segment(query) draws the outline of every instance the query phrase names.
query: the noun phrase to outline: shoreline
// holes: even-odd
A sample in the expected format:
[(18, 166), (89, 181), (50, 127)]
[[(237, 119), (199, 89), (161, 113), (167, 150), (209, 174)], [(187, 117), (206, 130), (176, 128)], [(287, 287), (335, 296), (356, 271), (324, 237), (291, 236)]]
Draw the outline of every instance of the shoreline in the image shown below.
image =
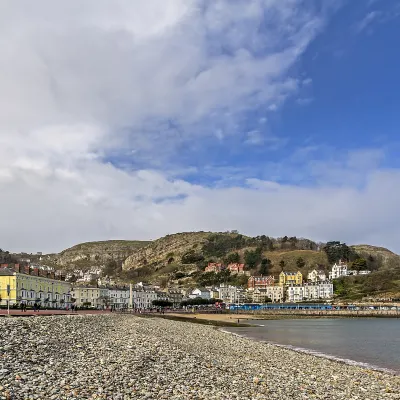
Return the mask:
[(295, 313), (291, 314), (276, 313), (266, 314), (217, 314), (195, 313), (175, 313), (157, 314), (148, 313), (144, 314), (134, 314), (140, 317), (141, 316), (157, 317), (166, 319), (219, 326), (229, 326), (233, 327), (248, 326), (258, 326), (251, 323), (251, 321), (266, 320), (264, 321), (273, 320), (300, 319), (337, 319), (360, 318), (366, 319), (387, 318), (396, 319), (398, 316), (388, 315), (357, 315), (325, 315), (303, 314), (299, 314)]
[(282, 348), (295, 352), (302, 354), (306, 354), (311, 356), (320, 358), (343, 364), (362, 368), (391, 375), (396, 377), (400, 377), (400, 372), (389, 368), (382, 367), (372, 364), (358, 361), (337, 356), (331, 354), (318, 351), (301, 347), (298, 347), (290, 345), (286, 345), (271, 341), (265, 340), (260, 340), (243, 335), (238, 333), (225, 330), (221, 328), (219, 330), (222, 332), (248, 340)]
[(0, 319), (0, 329), (9, 334), (0, 336), (0, 355), (4, 364), (0, 369), (0, 398), (35, 398), (43, 400), (89, 399), (206, 400), (294, 400), (315, 399), (336, 400), (359, 399), (399, 399), (400, 387), (400, 377), (356, 365), (350, 365), (239, 336), (224, 332), (214, 326), (196, 324), (162, 318), (140, 318), (134, 315), (113, 314), (103, 315), (78, 315), (71, 316)]

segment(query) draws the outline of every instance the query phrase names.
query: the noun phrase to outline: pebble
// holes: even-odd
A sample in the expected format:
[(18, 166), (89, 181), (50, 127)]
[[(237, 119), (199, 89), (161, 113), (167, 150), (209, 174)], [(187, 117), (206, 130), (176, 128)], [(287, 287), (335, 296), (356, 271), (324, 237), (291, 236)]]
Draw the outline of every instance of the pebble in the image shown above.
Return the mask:
[(400, 399), (400, 377), (348, 365), (279, 347), (235, 336), (209, 326), (154, 318), (150, 319), (126, 315), (106, 315), (90, 316), (70, 316), (0, 319), (0, 332), (8, 332), (0, 337), (0, 399), (43, 400), (101, 399), (120, 400), (141, 399), (192, 400), (275, 400), (319, 399), (332, 400), (361, 400)]

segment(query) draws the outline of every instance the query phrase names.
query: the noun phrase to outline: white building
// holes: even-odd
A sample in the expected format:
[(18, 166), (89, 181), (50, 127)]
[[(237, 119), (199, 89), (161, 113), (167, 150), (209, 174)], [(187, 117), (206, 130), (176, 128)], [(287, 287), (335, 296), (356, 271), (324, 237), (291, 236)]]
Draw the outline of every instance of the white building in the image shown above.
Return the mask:
[(123, 309), (128, 308), (129, 304), (129, 297), (130, 295), (129, 288), (125, 288), (113, 287), (109, 289), (109, 295), (111, 306), (115, 309)]
[(193, 290), (192, 290), (188, 297), (191, 299), (194, 299), (199, 297), (206, 300), (211, 299), (211, 295), (210, 291), (204, 288), (197, 288)]
[(307, 280), (311, 282), (321, 282), (326, 281), (326, 275), (324, 271), (323, 270), (319, 270), (315, 269), (311, 271), (310, 271), (307, 276)]
[(218, 290), (219, 290), (219, 298), (225, 303), (231, 303), (229, 304), (237, 303), (241, 303), (245, 302), (246, 296), (246, 294), (243, 288), (229, 285), (221, 284)]
[(341, 259), (338, 264), (335, 263), (332, 268), (331, 272), (329, 274), (329, 280), (340, 278), (342, 276), (347, 276), (348, 274), (348, 269), (347, 264), (342, 263)]
[(284, 298), (284, 286), (270, 286), (265, 288), (256, 288), (253, 290), (248, 290), (248, 296), (250, 301), (254, 303), (264, 303), (270, 300), (275, 303), (278, 302), (283, 302)]
[(323, 282), (313, 283), (308, 283), (301, 285), (293, 285), (288, 287), (286, 293), (286, 302), (300, 302), (306, 300), (325, 300), (333, 298), (333, 284), (328, 281)]
[(158, 296), (156, 291), (154, 290), (143, 290), (138, 288), (134, 288), (132, 293), (133, 295), (133, 307), (136, 309), (149, 309), (153, 307), (153, 301), (158, 300)]

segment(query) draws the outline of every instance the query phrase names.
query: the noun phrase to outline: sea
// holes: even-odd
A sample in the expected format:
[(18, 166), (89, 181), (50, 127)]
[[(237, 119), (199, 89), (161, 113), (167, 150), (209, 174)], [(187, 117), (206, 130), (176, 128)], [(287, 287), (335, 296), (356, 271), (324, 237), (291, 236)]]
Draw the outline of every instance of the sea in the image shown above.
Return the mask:
[(400, 375), (400, 318), (346, 318), (324, 319), (319, 319), (251, 320), (256, 327), (223, 328), (224, 330), (252, 339), (277, 344), (298, 351), (310, 353), (315, 355), (369, 368)]

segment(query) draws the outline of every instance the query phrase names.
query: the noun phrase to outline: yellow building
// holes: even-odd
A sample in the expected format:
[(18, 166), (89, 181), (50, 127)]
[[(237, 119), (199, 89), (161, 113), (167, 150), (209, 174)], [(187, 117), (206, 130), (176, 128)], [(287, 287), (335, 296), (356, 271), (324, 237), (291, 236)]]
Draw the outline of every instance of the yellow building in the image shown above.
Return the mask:
[(303, 281), (303, 277), (301, 272), (299, 270), (297, 273), (293, 272), (284, 272), (282, 271), (279, 276), (279, 285), (281, 286), (294, 284), (297, 285), (301, 285)]
[[(44, 307), (61, 308), (69, 307), (71, 302), (71, 284), (67, 282), (55, 279), (50, 279), (45, 277), (16, 272), (8, 268), (2, 268), (0, 271), (0, 305), (6, 305), (9, 300), (11, 305), (18, 304), (22, 302), (28, 305), (39, 304)], [(9, 285), (9, 295), (7, 288)]]

